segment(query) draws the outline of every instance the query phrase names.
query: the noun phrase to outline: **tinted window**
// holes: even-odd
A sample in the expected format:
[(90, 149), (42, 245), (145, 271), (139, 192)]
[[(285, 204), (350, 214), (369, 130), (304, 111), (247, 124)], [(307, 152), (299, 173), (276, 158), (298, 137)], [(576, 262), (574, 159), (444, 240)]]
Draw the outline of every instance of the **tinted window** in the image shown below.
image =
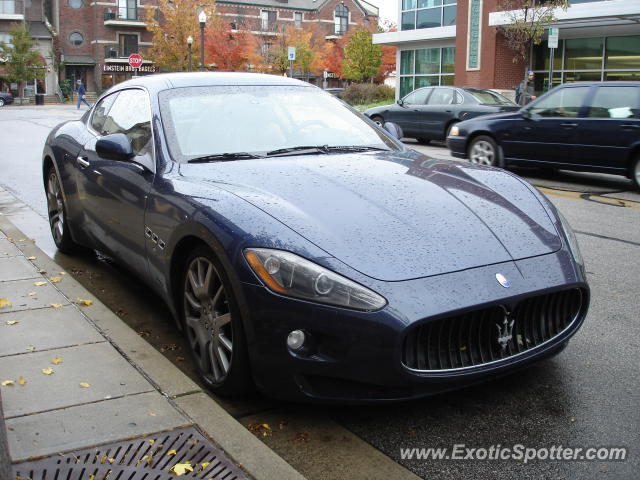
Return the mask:
[(455, 93), (453, 89), (449, 88), (436, 88), (430, 98), (428, 104), (431, 105), (449, 105), (455, 103)]
[(482, 104), (495, 105), (513, 105), (513, 103), (505, 97), (494, 92), (487, 90), (472, 90), (470, 89), (466, 91), (471, 94), (478, 102)]
[(102, 135), (106, 134), (103, 130), (104, 123), (109, 111), (119, 93), (115, 93), (106, 97), (99, 102), (94, 109), (93, 114), (91, 120), (91, 127), (97, 132)]
[(581, 87), (561, 88), (551, 93), (532, 106), (529, 110), (532, 115), (536, 115), (544, 117), (577, 117), (586, 95), (590, 87)]
[(120, 92), (104, 120), (102, 130), (102, 135), (117, 133), (123, 133), (128, 137), (131, 142), (133, 150), (136, 155), (143, 155), (150, 152), (152, 135), (151, 130), (151, 112), (147, 94), (141, 90), (125, 90)]
[(640, 116), (639, 108), (640, 106), (639, 96), (640, 88), (631, 86), (611, 86), (609, 87), (599, 87), (596, 93), (589, 110), (588, 117), (605, 118), (631, 118)]
[(427, 88), (423, 88), (415, 91), (405, 97), (403, 101), (404, 103), (414, 105), (424, 105), (428, 96), (432, 89)]

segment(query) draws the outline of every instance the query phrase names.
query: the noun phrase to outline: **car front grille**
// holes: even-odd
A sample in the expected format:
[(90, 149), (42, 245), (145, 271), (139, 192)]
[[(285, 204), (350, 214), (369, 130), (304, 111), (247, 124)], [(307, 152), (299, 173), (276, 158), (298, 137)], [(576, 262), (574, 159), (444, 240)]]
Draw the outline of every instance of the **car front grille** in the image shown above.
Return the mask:
[(402, 360), (405, 366), (413, 370), (428, 371), (439, 371), (474, 367), (512, 357), (532, 349), (552, 339), (561, 333), (577, 319), (583, 304), (583, 291), (576, 288), (568, 290), (526, 298), (512, 307), (505, 305), (498, 305), (450, 317), (443, 318), (425, 323), (411, 330), (405, 339)]

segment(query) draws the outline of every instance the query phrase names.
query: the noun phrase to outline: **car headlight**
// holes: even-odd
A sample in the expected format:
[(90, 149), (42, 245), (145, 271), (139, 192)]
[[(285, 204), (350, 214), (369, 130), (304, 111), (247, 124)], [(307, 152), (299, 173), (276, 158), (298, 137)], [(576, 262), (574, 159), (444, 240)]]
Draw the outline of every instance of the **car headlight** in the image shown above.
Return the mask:
[(378, 310), (386, 305), (386, 300), (376, 293), (346, 278), (290, 252), (271, 249), (249, 248), (244, 250), (245, 257), (253, 270), (269, 289), (280, 294), (319, 303), (366, 311)]
[(572, 228), (569, 224), (566, 218), (556, 209), (557, 214), (564, 232), (564, 235), (567, 240), (575, 261), (580, 265), (583, 266), (584, 264), (583, 258), (581, 254), (578, 242), (574, 232)]
[(459, 129), (460, 128), (456, 126), (452, 126), (449, 132), (449, 136), (457, 136), (460, 134)]

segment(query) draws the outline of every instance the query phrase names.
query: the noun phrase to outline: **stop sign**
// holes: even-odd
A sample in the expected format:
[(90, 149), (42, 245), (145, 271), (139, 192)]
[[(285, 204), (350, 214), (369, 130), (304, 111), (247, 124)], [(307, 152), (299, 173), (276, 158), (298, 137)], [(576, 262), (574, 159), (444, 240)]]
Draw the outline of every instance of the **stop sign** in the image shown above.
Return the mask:
[(134, 53), (135, 54), (131, 54), (128, 58), (128, 61), (129, 65), (133, 68), (140, 68), (142, 64), (143, 60), (141, 55)]

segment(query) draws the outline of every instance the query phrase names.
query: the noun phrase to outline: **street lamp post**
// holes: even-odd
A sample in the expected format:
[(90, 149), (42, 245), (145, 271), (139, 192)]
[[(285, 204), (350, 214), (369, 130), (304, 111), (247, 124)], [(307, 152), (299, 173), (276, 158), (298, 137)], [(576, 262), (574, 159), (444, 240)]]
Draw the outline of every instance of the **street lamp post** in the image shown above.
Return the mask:
[(200, 34), (200, 70), (203, 71), (205, 70), (204, 57), (204, 30), (207, 17), (204, 11), (199, 14)]
[(188, 50), (188, 71), (191, 72), (192, 70), (192, 50), (193, 38), (192, 36), (188, 36), (187, 40)]

